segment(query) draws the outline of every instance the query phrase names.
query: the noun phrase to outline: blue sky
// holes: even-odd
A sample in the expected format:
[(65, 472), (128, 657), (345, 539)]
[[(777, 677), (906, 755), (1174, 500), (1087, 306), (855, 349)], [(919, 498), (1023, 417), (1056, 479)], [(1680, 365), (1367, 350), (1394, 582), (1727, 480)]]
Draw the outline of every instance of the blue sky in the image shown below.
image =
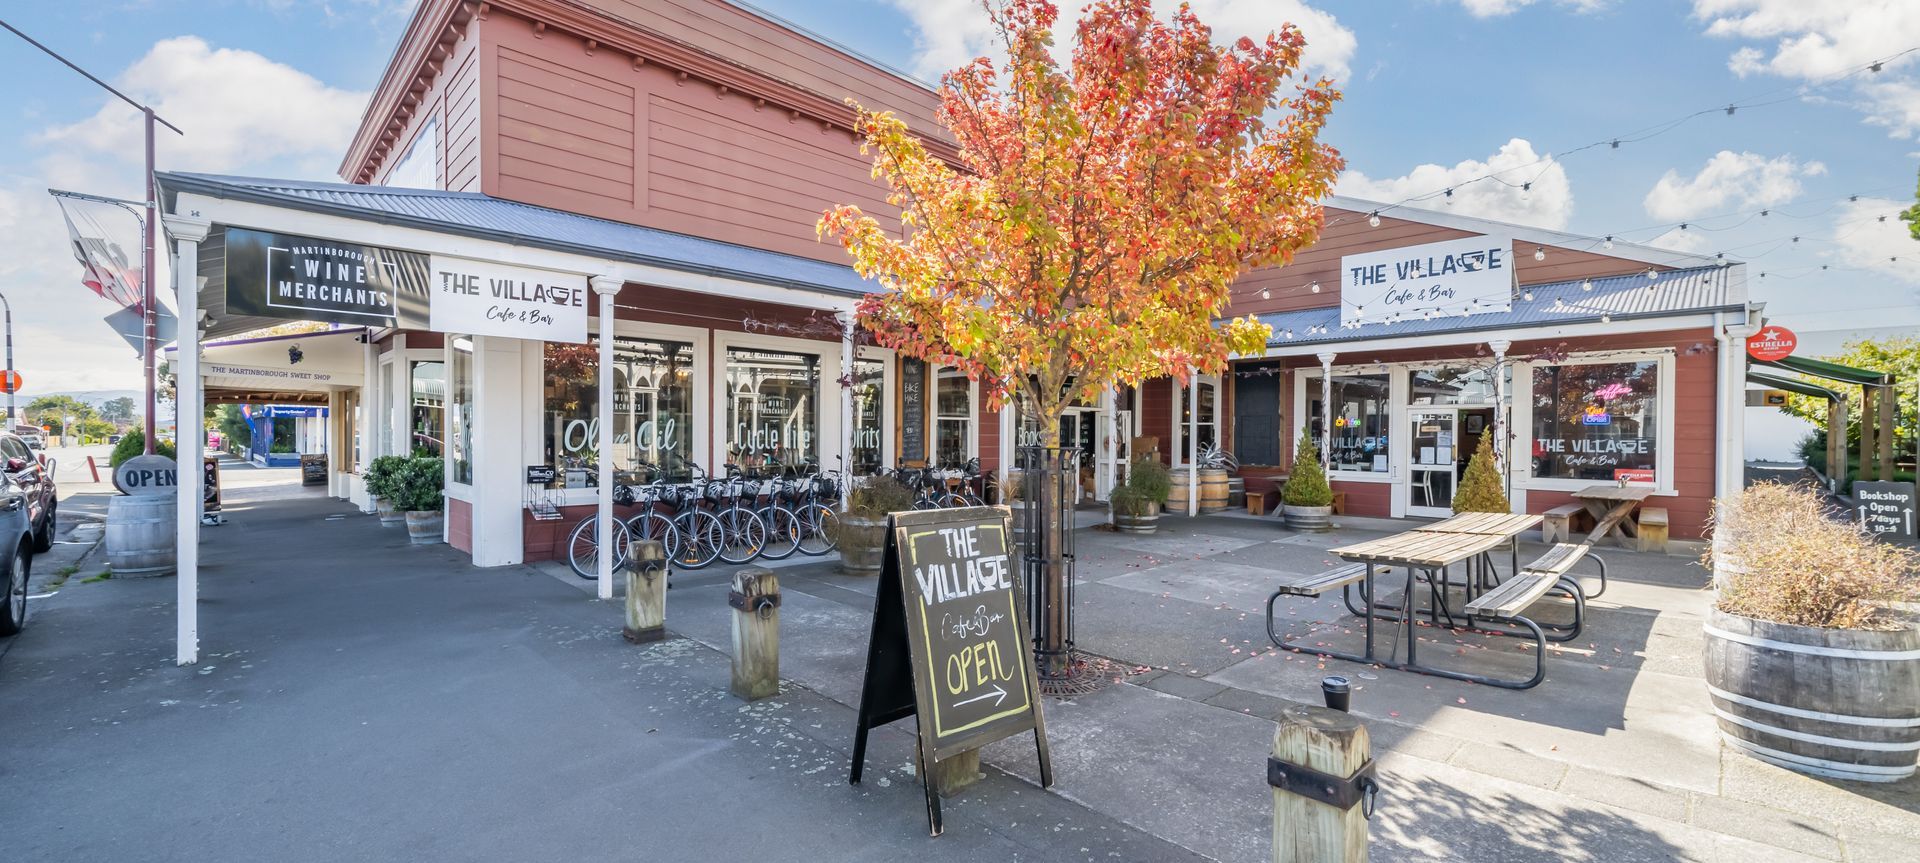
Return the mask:
[[(1843, 70), (1920, 46), (1920, 4), (1905, 0), (1698, 0), (1656, 3), (1603, 0), (1195, 0), (1196, 10), (1226, 38), (1296, 20), (1307, 33), (1313, 67), (1338, 77), (1346, 95), (1327, 137), (1349, 158), (1341, 191), (1390, 201), (1455, 185), (1456, 194), (1426, 205), (1598, 235), (1608, 234), (1749, 260), (1752, 289), (1778, 320), (1804, 330), (1920, 324), (1920, 244), (1904, 239), (1898, 223), (1874, 221), (1911, 201), (1920, 157), (1920, 52), (1904, 55), (1880, 71), (1834, 79)], [(162, 132), (161, 167), (328, 179), (411, 11), (408, 0), (78, 0), (69, 3), (9, 4), (5, 19), (157, 106), (190, 136)], [(78, 287), (63, 228), (43, 191), (49, 185), (138, 198), (138, 116), (7, 33), (0, 36), (0, 208), (0, 287), (14, 303), (20, 367), (31, 391), (132, 387), (138, 380), (130, 352), (98, 319), (111, 309)], [(887, 64), (929, 78), (987, 44), (970, 0), (755, 0), (755, 5)], [(1573, 153), (1502, 177), (1535, 182), (1526, 193), (1473, 177), (1635, 131), (1731, 101), (1751, 106), (1699, 117), (1645, 140)]]

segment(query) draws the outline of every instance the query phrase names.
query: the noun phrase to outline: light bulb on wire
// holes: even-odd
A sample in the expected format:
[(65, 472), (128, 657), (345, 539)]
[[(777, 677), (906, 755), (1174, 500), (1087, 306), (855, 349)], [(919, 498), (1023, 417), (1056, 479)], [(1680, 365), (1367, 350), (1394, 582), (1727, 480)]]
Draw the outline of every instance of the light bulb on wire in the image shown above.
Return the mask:
[(1533, 254), (1534, 261), (1544, 261), (1546, 256), (1543, 247), (1538, 247), (1537, 245), (1535, 252)]
[(1378, 212), (1376, 211), (1369, 214), (1368, 223), (1371, 227), (1379, 227), (1381, 221)]
[(1317, 294), (1321, 292), (1321, 287), (1319, 282), (1316, 281), (1310, 284), (1310, 291)]

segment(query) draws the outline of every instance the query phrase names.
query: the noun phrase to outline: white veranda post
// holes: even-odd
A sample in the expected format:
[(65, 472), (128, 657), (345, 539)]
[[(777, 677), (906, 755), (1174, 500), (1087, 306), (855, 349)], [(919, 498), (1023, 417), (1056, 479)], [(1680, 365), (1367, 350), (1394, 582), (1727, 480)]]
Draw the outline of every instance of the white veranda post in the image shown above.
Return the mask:
[(1187, 516), (1192, 517), (1197, 515), (1197, 419), (1198, 415), (1196, 370), (1191, 365), (1188, 369), (1188, 388), (1186, 402), (1186, 411), (1188, 418), (1186, 435), (1187, 463)]
[(1321, 419), (1322, 428), (1320, 457), (1323, 473), (1330, 470), (1332, 441), (1331, 432), (1334, 408), (1331, 396), (1331, 370), (1336, 354), (1331, 352), (1317, 354), (1322, 368)]
[(1494, 467), (1511, 500), (1512, 480), (1508, 470), (1510, 443), (1508, 428), (1509, 408), (1506, 392), (1506, 379), (1508, 372), (1507, 352), (1511, 346), (1511, 341), (1502, 339), (1487, 342), (1495, 357), (1492, 372), (1494, 389), (1493, 446)]
[(625, 282), (622, 278), (611, 276), (594, 276), (589, 281), (599, 300), (596, 424), (597, 428), (597, 509), (595, 533), (597, 539), (596, 585), (598, 599), (607, 600), (613, 597), (614, 544), (613, 487), (614, 388), (613, 373), (614, 322), (615, 300)]
[(204, 442), (198, 298), (198, 246), (211, 228), (208, 220), (167, 215), (164, 226), (177, 245), (172, 267), (179, 307), (178, 350), (176, 360), (176, 450), (177, 460), (176, 498), (176, 591), (177, 609), (176, 662), (180, 665), (195, 664), (198, 658), (197, 603), (198, 545), (204, 477), (202, 466)]
[[(850, 472), (853, 458), (856, 430), (854, 426), (854, 401), (858, 382), (855, 366), (856, 349), (855, 344), (855, 331), (856, 323), (852, 312), (842, 312), (837, 315), (841, 330), (840, 438), (839, 469)], [(843, 479), (838, 490), (843, 504), (850, 484)], [(821, 465), (823, 474), (826, 466)]]

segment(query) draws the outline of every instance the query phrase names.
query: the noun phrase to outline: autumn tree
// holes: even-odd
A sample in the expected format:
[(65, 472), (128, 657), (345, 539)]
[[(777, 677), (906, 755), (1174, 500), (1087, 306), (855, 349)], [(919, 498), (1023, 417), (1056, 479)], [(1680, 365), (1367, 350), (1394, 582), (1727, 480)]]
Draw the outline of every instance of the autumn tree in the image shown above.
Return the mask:
[[(1053, 50), (1057, 7), (1047, 0), (982, 0), (1006, 54), (998, 65), (982, 57), (942, 77), (938, 118), (958, 145), (957, 165), (936, 158), (898, 117), (855, 105), (862, 145), (900, 218), (898, 230), (849, 205), (828, 210), (817, 227), (846, 246), (856, 270), (885, 288), (860, 302), (857, 321), (881, 344), (913, 357), (958, 367), (978, 382), (993, 407), (1012, 401), (1041, 424), (1044, 441), (1057, 441), (1060, 411), (1076, 397), (1092, 397), (1111, 385), (1222, 370), (1230, 353), (1263, 351), (1268, 329), (1250, 318), (1214, 323), (1227, 307), (1230, 284), (1250, 267), (1282, 264), (1316, 239), (1324, 220), (1321, 205), (1343, 163), (1337, 151), (1317, 140), (1339, 94), (1327, 79), (1296, 84), (1305, 39), (1289, 24), (1263, 38), (1216, 46), (1210, 30), (1184, 5), (1165, 20), (1155, 18), (1149, 0), (1096, 0), (1085, 9), (1064, 68)], [(1050, 560), (1047, 579), (1057, 587), (1065, 568)]]

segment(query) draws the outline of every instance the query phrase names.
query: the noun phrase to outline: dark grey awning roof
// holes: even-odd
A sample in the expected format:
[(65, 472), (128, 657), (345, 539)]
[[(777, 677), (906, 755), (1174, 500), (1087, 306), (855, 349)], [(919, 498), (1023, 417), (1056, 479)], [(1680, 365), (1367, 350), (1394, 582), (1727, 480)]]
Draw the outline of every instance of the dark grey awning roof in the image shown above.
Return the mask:
[(1458, 316), (1407, 319), (1393, 324), (1367, 323), (1353, 329), (1342, 329), (1339, 307), (1335, 306), (1259, 315), (1259, 319), (1274, 329), (1268, 347), (1410, 337), (1455, 332), (1469, 332), (1601, 321), (1604, 316), (1616, 321), (1676, 316), (1741, 308), (1743, 304), (1732, 296), (1728, 266), (1711, 266), (1658, 272), (1650, 279), (1643, 273), (1527, 286), (1517, 291), (1510, 311)]
[(1748, 382), (1796, 393), (1802, 395), (1833, 400), (1841, 400), (1845, 397), (1837, 391), (1795, 379), (1773, 374), (1750, 368), (1747, 373)]
[(186, 192), (420, 229), (682, 271), (838, 295), (861, 295), (878, 290), (878, 284), (860, 277), (851, 267), (510, 201), (482, 194), (349, 184), (251, 178), (161, 171), (157, 176), (166, 198)]

